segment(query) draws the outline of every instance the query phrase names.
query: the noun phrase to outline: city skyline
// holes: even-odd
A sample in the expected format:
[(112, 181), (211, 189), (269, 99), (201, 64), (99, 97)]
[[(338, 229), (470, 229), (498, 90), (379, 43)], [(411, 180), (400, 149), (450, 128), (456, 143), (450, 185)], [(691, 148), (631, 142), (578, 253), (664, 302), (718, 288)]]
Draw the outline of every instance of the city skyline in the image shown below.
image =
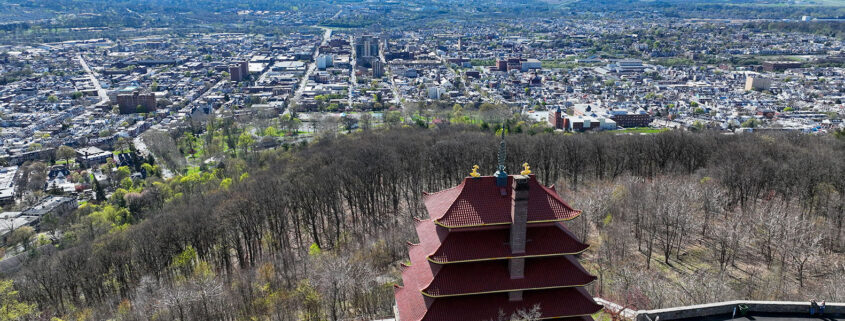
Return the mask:
[(837, 0), (472, 0), (290, 0), (53, 0), (0, 0), (0, 291), (2, 320), (535, 320), (555, 318), (566, 320), (841, 320), (845, 315), (845, 46), (845, 1)]

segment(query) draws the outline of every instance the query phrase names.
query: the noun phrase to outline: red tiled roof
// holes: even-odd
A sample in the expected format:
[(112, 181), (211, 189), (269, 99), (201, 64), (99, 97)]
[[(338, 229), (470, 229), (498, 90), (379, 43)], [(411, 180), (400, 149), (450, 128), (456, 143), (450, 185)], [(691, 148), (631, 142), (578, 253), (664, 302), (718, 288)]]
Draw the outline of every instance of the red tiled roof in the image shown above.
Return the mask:
[(426, 300), (421, 293), (407, 286), (402, 286), (394, 285), (394, 296), (396, 301), (398, 313), (398, 320), (420, 321), (425, 316), (427, 309), (425, 301)]
[[(433, 263), (428, 262), (427, 255), (436, 249), (439, 242), (430, 238), (437, 237), (435, 233), (427, 233), (424, 239), (421, 235), (420, 244), (410, 244), (409, 248), (410, 266), (402, 265), (401, 273), (402, 271), (403, 288), (417, 293), (421, 297), (423, 296), (419, 290), (431, 281), (436, 273), (432, 268)], [(425, 225), (426, 221), (421, 221), (417, 223), (417, 230), (421, 229)]]
[[(524, 278), (511, 280), (506, 258), (511, 257), (509, 245), (512, 199), (512, 176), (508, 178), (509, 185), (500, 189), (495, 183), (495, 177), (467, 178), (457, 187), (425, 196), (424, 202), (432, 220), (417, 221), (416, 227), (421, 243), (408, 246), (411, 265), (402, 267), (403, 286), (396, 286), (395, 293), (399, 316), (401, 321), (444, 320), (456, 320), (467, 321), (496, 319), (500, 310), (507, 315), (521, 309), (528, 309), (540, 303), (543, 318), (561, 318), (565, 320), (593, 320), (589, 315), (601, 309), (582, 287), (594, 280), (570, 254), (583, 251), (588, 246), (577, 241), (559, 221), (572, 219), (580, 213), (567, 205), (553, 189), (539, 184), (532, 174), (529, 181), (528, 222), (526, 252), (519, 256), (526, 256)], [(525, 290), (522, 301), (510, 302), (506, 291)], [(473, 229), (485, 225), (495, 226)]]
[(407, 288), (397, 287), (395, 291), (399, 312), (399, 318), (403, 321), (441, 321), (456, 320), (469, 321), (496, 320), (500, 310), (508, 316), (519, 310), (529, 310), (536, 304), (540, 305), (541, 318), (564, 318), (560, 320), (592, 320), (590, 315), (600, 310), (601, 306), (595, 303), (587, 292), (582, 288), (567, 288), (531, 291), (524, 291), (522, 301), (510, 302), (507, 293), (498, 293), (479, 295), (439, 298), (432, 301), (430, 307), (426, 308), (426, 302), (420, 293)]
[[(428, 260), (429, 255), (437, 250), (441, 243), (440, 238), (450, 239), (452, 234), (476, 232), (452, 232), (445, 236), (439, 236), (434, 232), (423, 232), (427, 229), (438, 229), (442, 232), (445, 228), (434, 226), (429, 220), (417, 222), (417, 229), (422, 243), (409, 245), (410, 266), (404, 266), (402, 272), (404, 287), (419, 290), (427, 289), (427, 295), (436, 296), (496, 291), (502, 291), (510, 289), (537, 288), (582, 285), (592, 282), (595, 278), (587, 273), (576, 260), (569, 256), (547, 256), (526, 259), (525, 279), (510, 280), (507, 260), (444, 264), (433, 263)], [(499, 232), (494, 229), (482, 232)], [(452, 283), (459, 284), (450, 287)]]
[[(511, 184), (514, 176), (508, 176), (508, 186), (501, 188), (496, 185), (496, 178), (492, 176), (485, 176), (477, 178), (465, 178), (463, 182), (456, 187), (435, 193), (426, 195), (423, 200), (432, 220), (441, 225), (448, 227), (461, 227), (506, 224), (511, 223), (512, 191)], [(528, 213), (528, 222), (560, 221), (572, 219), (581, 212), (571, 208), (568, 204), (561, 199), (554, 190), (538, 183), (534, 175), (530, 175), (530, 182)]]
[(460, 262), (502, 259), (513, 257), (525, 257), (558, 255), (579, 253), (587, 249), (588, 245), (581, 243), (559, 222), (541, 226), (529, 226), (527, 232), (526, 253), (517, 255), (510, 254), (509, 239), (510, 230), (506, 227), (492, 230), (456, 231), (447, 232), (445, 228), (439, 227), (429, 220), (417, 223), (417, 231), (421, 244), (426, 244), (425, 254), (431, 261), (442, 264)]
[(508, 260), (452, 264), (443, 265), (436, 273), (436, 277), (425, 285), (424, 279), (418, 279), (418, 286), (426, 286), (421, 290), (425, 294), (433, 297), (462, 295), (476, 293), (498, 292), (515, 290), (560, 287), (583, 286), (593, 282), (596, 278), (588, 273), (570, 256), (558, 256), (554, 257), (533, 258), (526, 259), (525, 264), (524, 278), (518, 279), (510, 279)]

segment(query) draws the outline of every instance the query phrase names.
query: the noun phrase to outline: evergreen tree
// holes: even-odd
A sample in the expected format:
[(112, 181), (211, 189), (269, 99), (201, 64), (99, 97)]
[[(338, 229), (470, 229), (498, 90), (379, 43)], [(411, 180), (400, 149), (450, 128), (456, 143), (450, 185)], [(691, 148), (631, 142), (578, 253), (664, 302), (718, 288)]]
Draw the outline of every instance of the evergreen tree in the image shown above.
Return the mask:
[(106, 198), (105, 193), (102, 188), (95, 176), (92, 175), (93, 184), (94, 186), (95, 196), (95, 200), (98, 201), (104, 201)]

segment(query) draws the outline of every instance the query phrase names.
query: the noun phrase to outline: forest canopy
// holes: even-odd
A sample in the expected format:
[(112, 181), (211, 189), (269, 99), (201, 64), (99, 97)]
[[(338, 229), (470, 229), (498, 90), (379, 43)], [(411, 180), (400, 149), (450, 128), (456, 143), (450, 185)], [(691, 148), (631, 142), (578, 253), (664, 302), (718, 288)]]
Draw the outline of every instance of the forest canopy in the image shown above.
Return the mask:
[[(458, 184), (477, 163), (483, 175), (494, 172), (498, 142), (492, 132), (460, 126), (442, 126), (435, 129), (407, 128), (365, 131), (339, 137), (326, 137), (310, 144), (267, 151), (246, 161), (226, 160), (215, 169), (165, 180), (154, 178), (141, 190), (128, 191), (107, 203), (82, 206), (64, 228), (60, 243), (33, 250), (23, 269), (6, 276), (13, 281), (21, 302), (38, 306), (32, 315), (64, 318), (146, 320), (233, 320), (237, 319), (312, 320), (392, 316), (393, 284), (399, 282), (398, 264), (407, 260), (406, 242), (416, 242), (412, 220), (426, 216), (421, 203), (422, 193), (441, 190)], [(842, 228), (845, 209), (845, 142), (832, 137), (782, 133), (726, 135), (720, 133), (671, 131), (653, 135), (527, 133), (507, 135), (507, 168), (514, 173), (527, 161), (541, 183), (555, 184), (562, 197), (585, 213), (566, 225), (593, 246), (582, 256), (586, 267), (601, 279), (589, 288), (595, 294), (636, 309), (656, 308), (745, 297), (749, 299), (800, 300), (810, 295), (845, 301)]]

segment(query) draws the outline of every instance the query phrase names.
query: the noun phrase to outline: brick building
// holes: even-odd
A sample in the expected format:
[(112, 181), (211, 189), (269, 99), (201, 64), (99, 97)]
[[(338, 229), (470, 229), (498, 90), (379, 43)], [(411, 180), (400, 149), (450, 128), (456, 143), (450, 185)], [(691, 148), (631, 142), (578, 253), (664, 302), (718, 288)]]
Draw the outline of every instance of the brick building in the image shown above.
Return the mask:
[(648, 114), (644, 113), (626, 113), (624, 114), (612, 114), (610, 118), (611, 119), (616, 122), (617, 125), (624, 128), (641, 127), (648, 127), (652, 121), (652, 117)]
[(233, 64), (229, 65), (230, 80), (234, 82), (240, 82), (246, 80), (249, 74), (248, 65), (248, 61), (240, 61), (242, 62), (237, 62)]
[(560, 107), (558, 106), (555, 110), (555, 111), (549, 113), (548, 117), (549, 119), (548, 120), (551, 126), (555, 129), (563, 129), (565, 128), (565, 124), (562, 111)]
[(119, 108), (121, 114), (140, 113), (152, 112), (156, 110), (156, 99), (155, 94), (151, 92), (143, 93), (139, 90), (135, 90), (127, 93), (122, 93), (117, 95), (117, 101)]
[(763, 70), (771, 72), (772, 71), (781, 71), (789, 69), (800, 68), (802, 67), (802, 63), (797, 61), (766, 61), (762, 63)]

